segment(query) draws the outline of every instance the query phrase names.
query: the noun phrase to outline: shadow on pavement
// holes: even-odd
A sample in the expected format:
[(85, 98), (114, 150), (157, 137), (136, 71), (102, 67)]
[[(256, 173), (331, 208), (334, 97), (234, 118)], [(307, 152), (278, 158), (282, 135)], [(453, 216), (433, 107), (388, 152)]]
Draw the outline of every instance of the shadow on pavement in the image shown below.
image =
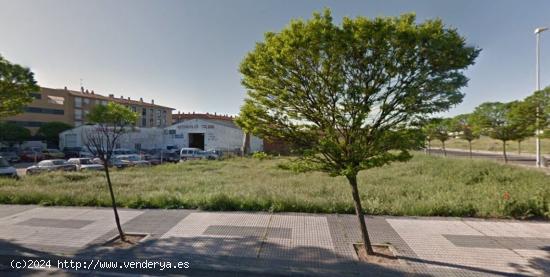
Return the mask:
[(528, 266), (512, 263), (514, 264), (510, 264), (510, 266), (515, 268), (518, 272), (523, 272), (527, 273), (529, 269), (536, 269), (541, 271), (544, 277), (545, 276), (550, 276), (550, 246), (544, 246), (539, 250), (546, 251), (546, 256), (542, 258), (540, 257), (529, 258), (528, 261), (529, 262)]
[[(55, 255), (46, 252), (34, 250), (5, 240), (0, 240), (0, 248), (4, 254), (0, 255), (0, 275), (16, 274), (18, 276), (46, 276), (55, 272), (49, 271), (39, 271), (30, 269), (14, 271), (10, 266), (11, 260), (24, 257), (33, 256), (37, 259), (51, 259), (52, 270), (57, 268), (58, 261), (70, 259), (83, 265), (93, 265), (91, 269), (56, 271), (54, 275), (62, 274), (68, 276), (86, 274), (99, 275), (110, 273), (119, 273), (161, 275), (207, 276), (279, 276), (284, 275), (303, 276), (311, 275), (320, 276), (356, 276), (360, 275), (377, 276), (430, 276), (423, 274), (419, 274), (405, 270), (409, 267), (391, 268), (372, 264), (360, 263), (338, 255), (331, 250), (315, 247), (300, 247), (286, 248), (276, 243), (259, 241), (258, 237), (226, 238), (209, 238), (194, 237), (188, 238), (148, 239), (129, 249), (117, 249), (107, 248), (100, 245), (90, 245), (71, 256)], [(127, 268), (123, 262), (164, 262), (165, 269), (161, 270), (158, 265), (156, 269), (146, 268)], [(174, 267), (180, 262), (189, 262), (189, 268), (167, 268), (168, 261)], [(112, 268), (100, 268), (108, 265)], [(117, 262), (115, 267), (112, 262)]]

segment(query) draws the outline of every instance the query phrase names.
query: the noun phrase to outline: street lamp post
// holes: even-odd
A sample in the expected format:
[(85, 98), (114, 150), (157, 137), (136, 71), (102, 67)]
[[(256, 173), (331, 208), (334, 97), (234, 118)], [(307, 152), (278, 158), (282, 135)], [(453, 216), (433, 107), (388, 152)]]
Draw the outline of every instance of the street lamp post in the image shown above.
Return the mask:
[[(540, 34), (549, 29), (545, 27), (536, 28), (534, 32), (536, 36), (536, 91), (540, 91)], [(539, 118), (540, 114), (539, 105), (537, 105), (536, 112), (536, 167), (542, 167), (541, 147), (540, 142), (540, 133)]]

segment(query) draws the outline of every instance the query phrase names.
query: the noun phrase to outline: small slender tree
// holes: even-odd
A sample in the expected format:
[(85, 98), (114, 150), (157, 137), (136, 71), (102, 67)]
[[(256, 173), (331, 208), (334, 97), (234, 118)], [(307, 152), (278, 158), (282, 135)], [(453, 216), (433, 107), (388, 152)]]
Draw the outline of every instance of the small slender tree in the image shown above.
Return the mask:
[(120, 223), (115, 197), (109, 171), (109, 167), (113, 151), (116, 147), (118, 141), (122, 134), (126, 133), (135, 123), (138, 117), (136, 113), (121, 105), (112, 102), (106, 105), (97, 105), (91, 110), (87, 117), (88, 121), (94, 125), (92, 130), (85, 132), (85, 144), (90, 152), (99, 158), (103, 164), (111, 201), (119, 236), (122, 241), (126, 241), (126, 239)]
[(470, 114), (462, 114), (456, 116), (452, 119), (451, 126), (452, 131), (458, 134), (459, 138), (467, 141), (469, 150), (469, 157), (472, 158), (472, 141), (480, 138), (480, 134), (475, 130), (471, 123)]
[(278, 138), (301, 146), (302, 158), (318, 169), (334, 176), (345, 176), (349, 183), (363, 242), (368, 255), (374, 254), (366, 226), (361, 197), (367, 197), (367, 191), (359, 191), (357, 176), (359, 171), (384, 165), (394, 161), (404, 161), (410, 158), (409, 149), (420, 149), (424, 137), (414, 123), (434, 113), (445, 111), (462, 100), (463, 96), (459, 89), (468, 83), (462, 71), (474, 62), (479, 50), (465, 45), (465, 39), (454, 29), (447, 28), (440, 20), (430, 20), (416, 25), (414, 15), (409, 14), (398, 17), (369, 19), (364, 17), (344, 18), (341, 25), (334, 24), (329, 10), (325, 10), (324, 14), (315, 13), (310, 21), (294, 20), (279, 33), (267, 33), (263, 42), (259, 42), (241, 63), (240, 71), (243, 76), (242, 83), (249, 92), (237, 121), (244, 123), (253, 134), (263, 137)]
[(506, 149), (506, 143), (517, 139), (525, 135), (527, 126), (520, 121), (516, 120), (517, 118), (513, 116), (512, 111), (517, 103), (515, 102), (508, 103), (492, 102), (486, 102), (475, 108), (475, 109), (471, 116), (472, 123), (476, 131), (480, 133), (501, 141), (502, 143), (502, 149), (504, 162), (507, 163), (508, 159)]
[(429, 141), (434, 139), (439, 140), (442, 146), (442, 150), (445, 157), (447, 155), (445, 142), (451, 138), (451, 127), (449, 119), (435, 118), (430, 120), (428, 124), (424, 126), (424, 132)]
[(16, 64), (12, 64), (0, 55), (0, 119), (23, 112), (24, 107), (33, 100), (31, 93), (36, 92), (40, 90), (34, 78), (34, 74), (29, 69)]

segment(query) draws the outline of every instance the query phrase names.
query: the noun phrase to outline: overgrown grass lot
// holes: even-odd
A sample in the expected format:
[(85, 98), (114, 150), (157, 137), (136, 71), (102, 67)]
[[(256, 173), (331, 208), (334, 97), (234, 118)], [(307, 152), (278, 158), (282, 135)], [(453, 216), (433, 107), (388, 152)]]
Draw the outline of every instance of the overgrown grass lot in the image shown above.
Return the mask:
[[(127, 169), (113, 172), (112, 177), (119, 206), (134, 208), (197, 208), (207, 210), (233, 210), (256, 211), (331, 213), (354, 213), (350, 187), (344, 177), (330, 177), (325, 174), (316, 172), (299, 173), (289, 168), (288, 158), (276, 158), (264, 160), (235, 158), (223, 161), (198, 161), (144, 168)], [(550, 218), (550, 176), (537, 171), (499, 164), (489, 161), (436, 157), (417, 154), (412, 160), (362, 172), (359, 177), (361, 197), (367, 214), (379, 215), (460, 216), (529, 218), (534, 217)], [(110, 201), (103, 172), (82, 173), (54, 173), (23, 177), (19, 180), (0, 179), (0, 203), (81, 206), (110, 206)]]

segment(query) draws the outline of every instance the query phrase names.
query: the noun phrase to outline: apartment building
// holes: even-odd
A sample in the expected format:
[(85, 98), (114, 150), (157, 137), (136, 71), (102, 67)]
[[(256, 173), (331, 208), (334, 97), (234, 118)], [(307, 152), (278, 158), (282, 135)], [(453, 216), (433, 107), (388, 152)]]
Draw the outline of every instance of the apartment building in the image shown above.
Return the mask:
[(25, 109), (24, 113), (6, 118), (5, 121), (16, 123), (31, 130), (31, 134), (35, 134), (39, 127), (48, 122), (57, 121), (66, 123), (76, 127), (87, 123), (86, 116), (95, 105), (105, 105), (110, 102), (114, 102), (126, 106), (138, 114), (138, 119), (135, 126), (142, 127), (158, 127), (163, 128), (172, 124), (172, 112), (173, 108), (154, 104), (154, 99), (150, 102), (145, 102), (141, 97), (138, 101), (124, 96), (116, 97), (111, 93), (107, 96), (101, 95), (83, 88), (79, 91), (68, 90), (66, 87), (62, 89), (54, 89), (41, 87), (39, 92), (33, 94), (34, 100)]

